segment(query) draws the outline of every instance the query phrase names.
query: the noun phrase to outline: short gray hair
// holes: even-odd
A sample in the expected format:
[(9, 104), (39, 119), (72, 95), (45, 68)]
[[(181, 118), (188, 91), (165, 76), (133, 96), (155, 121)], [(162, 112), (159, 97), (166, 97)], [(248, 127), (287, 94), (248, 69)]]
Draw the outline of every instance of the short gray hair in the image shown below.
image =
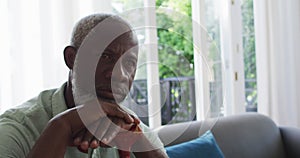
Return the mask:
[(80, 47), (83, 41), (90, 31), (106, 18), (112, 18), (126, 25), (132, 30), (132, 28), (128, 22), (123, 19), (119, 16), (111, 14), (101, 13), (97, 13), (99, 14), (93, 14), (85, 17), (78, 21), (73, 29), (73, 31), (71, 39), (71, 46), (75, 47), (77, 49)]

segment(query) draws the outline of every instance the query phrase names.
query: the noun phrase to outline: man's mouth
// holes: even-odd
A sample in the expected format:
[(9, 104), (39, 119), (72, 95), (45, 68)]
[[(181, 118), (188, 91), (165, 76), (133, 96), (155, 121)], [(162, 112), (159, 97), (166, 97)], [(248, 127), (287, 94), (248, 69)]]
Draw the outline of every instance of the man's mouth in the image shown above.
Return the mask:
[(113, 101), (122, 101), (126, 96), (128, 94), (124, 92), (126, 91), (119, 90), (121, 89), (113, 90), (110, 88), (105, 88), (101, 87), (103, 88), (96, 87), (96, 93), (98, 98), (101, 98)]

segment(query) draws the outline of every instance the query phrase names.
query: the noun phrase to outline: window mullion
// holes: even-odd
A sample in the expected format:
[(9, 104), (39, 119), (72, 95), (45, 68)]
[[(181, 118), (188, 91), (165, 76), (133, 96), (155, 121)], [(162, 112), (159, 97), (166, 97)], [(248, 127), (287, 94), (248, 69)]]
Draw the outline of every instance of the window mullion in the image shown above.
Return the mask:
[(242, 34), (242, 21), (241, 0), (222, 0), (221, 9), (220, 22), (221, 44), (221, 54), (223, 66), (222, 70), (223, 72), (223, 90), (224, 98), (223, 102), (224, 106), (224, 115), (228, 115), (240, 113), (245, 111), (245, 87), (243, 55)]
[(193, 32), (194, 54), (194, 62), (195, 88), (196, 110), (197, 120), (201, 120), (205, 119), (207, 115), (210, 115), (210, 99), (209, 84), (209, 80), (208, 66), (206, 65), (208, 48), (207, 50), (207, 36), (205, 31), (203, 30), (207, 30), (201, 27), (205, 26), (205, 0), (192, 0), (192, 10), (193, 28)]
[(148, 103), (149, 127), (152, 128), (156, 128), (161, 126), (161, 107), (160, 90), (159, 73), (158, 62), (159, 64), (158, 57), (158, 46), (156, 24), (156, 17), (155, 0), (145, 0), (144, 7), (145, 5), (145, 32), (146, 38), (145, 42), (147, 58), (147, 85), (148, 99)]

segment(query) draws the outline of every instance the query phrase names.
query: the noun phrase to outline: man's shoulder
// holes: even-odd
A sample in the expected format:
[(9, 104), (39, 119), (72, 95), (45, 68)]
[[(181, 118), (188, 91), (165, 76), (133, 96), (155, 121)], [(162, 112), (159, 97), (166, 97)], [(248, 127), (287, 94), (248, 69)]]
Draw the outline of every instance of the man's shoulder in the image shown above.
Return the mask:
[(29, 149), (31, 146), (34, 135), (35, 134), (29, 133), (28, 134), (28, 129), (24, 128), (26, 127), (17, 122), (8, 118), (1, 118), (0, 121), (0, 152), (0, 156), (1, 158), (8, 157), (24, 157), (27, 155), (24, 153), (28, 153)]
[[(52, 89), (43, 91), (39, 93), (39, 95), (25, 102), (20, 105), (10, 109), (3, 113), (0, 117), (0, 150), (1, 156), (5, 155), (5, 157), (26, 157), (23, 155), (26, 155), (34, 144), (34, 143), (38, 138), (49, 121), (53, 116), (55, 112), (62, 110), (56, 107), (61, 104), (60, 103), (64, 101), (63, 94), (63, 88), (59, 89)], [(55, 103), (56, 106), (52, 106)]]
[(31, 113), (33, 113), (37, 110), (47, 108), (48, 104), (51, 103), (51, 98), (53, 94), (55, 91), (55, 89), (50, 89), (52, 90), (45, 90), (39, 93), (40, 94), (26, 101), (19, 105), (5, 111), (0, 117), (0, 118), (5, 117), (17, 116), (22, 115), (31, 115)]
[(50, 89), (52, 90), (47, 90), (43, 91), (37, 96), (19, 105), (4, 112), (0, 117), (0, 126), (7, 123), (11, 124), (15, 124), (22, 125), (26, 127), (31, 128), (35, 127), (38, 131), (42, 130), (42, 129), (47, 122), (51, 119), (51, 97), (55, 91), (55, 89)]
[[(33, 143), (29, 143), (34, 141), (39, 135), (38, 129), (35, 124), (31, 121), (30, 116), (34, 116), (34, 112), (38, 105), (37, 103), (38, 97), (35, 97), (23, 103), (4, 112), (0, 117), (0, 137), (1, 141), (0, 146), (0, 153), (8, 157), (9, 156), (16, 155), (20, 157), (26, 155), (23, 153), (27, 153), (32, 144)], [(9, 151), (10, 147), (17, 150)]]

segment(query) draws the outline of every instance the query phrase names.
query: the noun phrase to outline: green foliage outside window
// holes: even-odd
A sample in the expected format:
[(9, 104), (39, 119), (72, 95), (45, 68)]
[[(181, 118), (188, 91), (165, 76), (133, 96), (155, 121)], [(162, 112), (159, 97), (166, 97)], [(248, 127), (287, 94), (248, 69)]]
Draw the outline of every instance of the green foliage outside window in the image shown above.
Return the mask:
[(192, 33), (191, 10), (191, 1), (189, 0), (173, 1), (175, 0), (157, 0), (156, 3), (157, 7), (167, 7), (172, 9), (173, 14), (168, 14), (163, 10), (158, 9), (157, 14), (157, 26), (160, 26), (157, 30), (158, 38), (158, 44), (159, 42), (158, 50), (160, 63), (164, 63), (159, 65), (159, 72), (160, 78), (164, 78), (180, 76), (193, 76), (193, 67), (194, 63), (193, 56), (193, 42)]

